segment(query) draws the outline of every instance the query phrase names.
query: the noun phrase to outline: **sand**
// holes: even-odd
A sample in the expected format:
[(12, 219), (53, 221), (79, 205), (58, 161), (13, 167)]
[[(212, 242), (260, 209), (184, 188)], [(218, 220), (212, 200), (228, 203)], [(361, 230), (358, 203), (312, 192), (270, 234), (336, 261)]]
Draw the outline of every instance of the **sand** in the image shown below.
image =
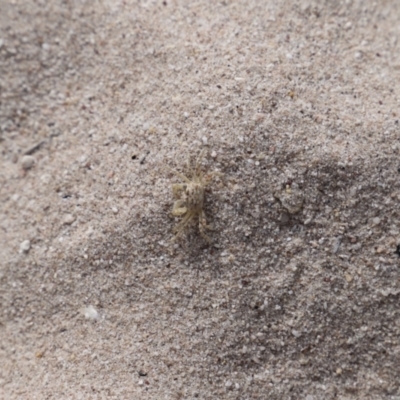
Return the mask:
[[(400, 218), (400, 161), (400, 3), (396, 1), (128, 1), (0, 1), (0, 399), (400, 399)], [(205, 206), (211, 245), (202, 238), (195, 220), (182, 237), (172, 242), (174, 226), (180, 221), (170, 214), (174, 200), (170, 186), (181, 181), (167, 166), (187, 174), (186, 162), (204, 152), (201, 168), (205, 173), (217, 172), (205, 192)]]

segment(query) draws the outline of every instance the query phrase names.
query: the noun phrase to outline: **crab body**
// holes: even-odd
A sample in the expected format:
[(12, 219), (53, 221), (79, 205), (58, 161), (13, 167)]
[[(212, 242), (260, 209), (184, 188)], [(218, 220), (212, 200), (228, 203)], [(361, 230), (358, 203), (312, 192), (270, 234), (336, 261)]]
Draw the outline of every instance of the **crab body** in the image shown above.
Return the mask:
[(210, 242), (210, 238), (205, 234), (206, 229), (212, 229), (207, 225), (204, 210), (205, 189), (210, 180), (212, 175), (204, 176), (199, 166), (203, 153), (202, 153), (197, 161), (194, 169), (190, 169), (190, 163), (188, 163), (190, 175), (190, 178), (178, 172), (173, 170), (174, 173), (184, 181), (184, 183), (174, 184), (172, 186), (173, 195), (177, 199), (173, 205), (172, 214), (173, 216), (182, 218), (178, 225), (174, 229), (175, 236), (174, 239), (180, 236), (188, 225), (193, 221), (198, 221), (199, 231), (202, 237), (208, 242)]

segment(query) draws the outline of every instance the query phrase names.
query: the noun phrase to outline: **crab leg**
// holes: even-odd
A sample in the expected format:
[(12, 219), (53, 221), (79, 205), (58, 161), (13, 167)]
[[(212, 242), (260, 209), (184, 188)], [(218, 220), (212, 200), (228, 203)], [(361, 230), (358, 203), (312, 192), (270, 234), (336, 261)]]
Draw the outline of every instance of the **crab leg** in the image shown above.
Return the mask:
[(173, 173), (182, 179), (189, 184), (191, 183), (190, 179), (188, 178), (183, 174), (171, 168), (167, 165), (165, 166)]
[(192, 218), (194, 216), (190, 213), (187, 213), (187, 214), (173, 230), (176, 234), (174, 238), (175, 239), (180, 236), (183, 231), (188, 224)]
[(202, 210), (199, 215), (199, 230), (202, 237), (209, 243), (211, 242), (211, 239), (205, 234), (205, 230), (210, 228), (211, 227), (207, 225), (206, 220), (205, 214), (203, 210)]

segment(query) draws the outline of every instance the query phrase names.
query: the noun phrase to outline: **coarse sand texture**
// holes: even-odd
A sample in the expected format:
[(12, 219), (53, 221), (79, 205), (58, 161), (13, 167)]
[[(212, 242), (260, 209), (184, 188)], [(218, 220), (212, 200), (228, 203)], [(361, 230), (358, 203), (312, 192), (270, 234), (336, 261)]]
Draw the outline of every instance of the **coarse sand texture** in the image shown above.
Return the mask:
[(275, 400), (400, 400), (400, 2), (396, 0), (239, 0), (235, 1), (127, 0), (0, 0), (0, 399)]

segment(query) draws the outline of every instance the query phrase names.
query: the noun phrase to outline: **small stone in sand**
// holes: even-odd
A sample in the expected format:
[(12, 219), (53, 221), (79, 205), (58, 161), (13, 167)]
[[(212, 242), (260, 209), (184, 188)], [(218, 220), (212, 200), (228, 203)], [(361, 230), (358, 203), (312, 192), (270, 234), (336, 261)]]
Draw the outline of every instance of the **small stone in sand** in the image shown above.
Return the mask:
[(27, 253), (30, 250), (31, 244), (29, 240), (25, 240), (20, 244), (19, 251), (21, 254), (23, 253)]
[(75, 220), (75, 217), (71, 214), (66, 214), (63, 220), (63, 224), (67, 225), (71, 225)]
[(21, 162), (22, 167), (24, 170), (28, 170), (32, 168), (33, 167), (35, 163), (35, 159), (34, 157), (29, 155), (26, 155), (22, 157)]

